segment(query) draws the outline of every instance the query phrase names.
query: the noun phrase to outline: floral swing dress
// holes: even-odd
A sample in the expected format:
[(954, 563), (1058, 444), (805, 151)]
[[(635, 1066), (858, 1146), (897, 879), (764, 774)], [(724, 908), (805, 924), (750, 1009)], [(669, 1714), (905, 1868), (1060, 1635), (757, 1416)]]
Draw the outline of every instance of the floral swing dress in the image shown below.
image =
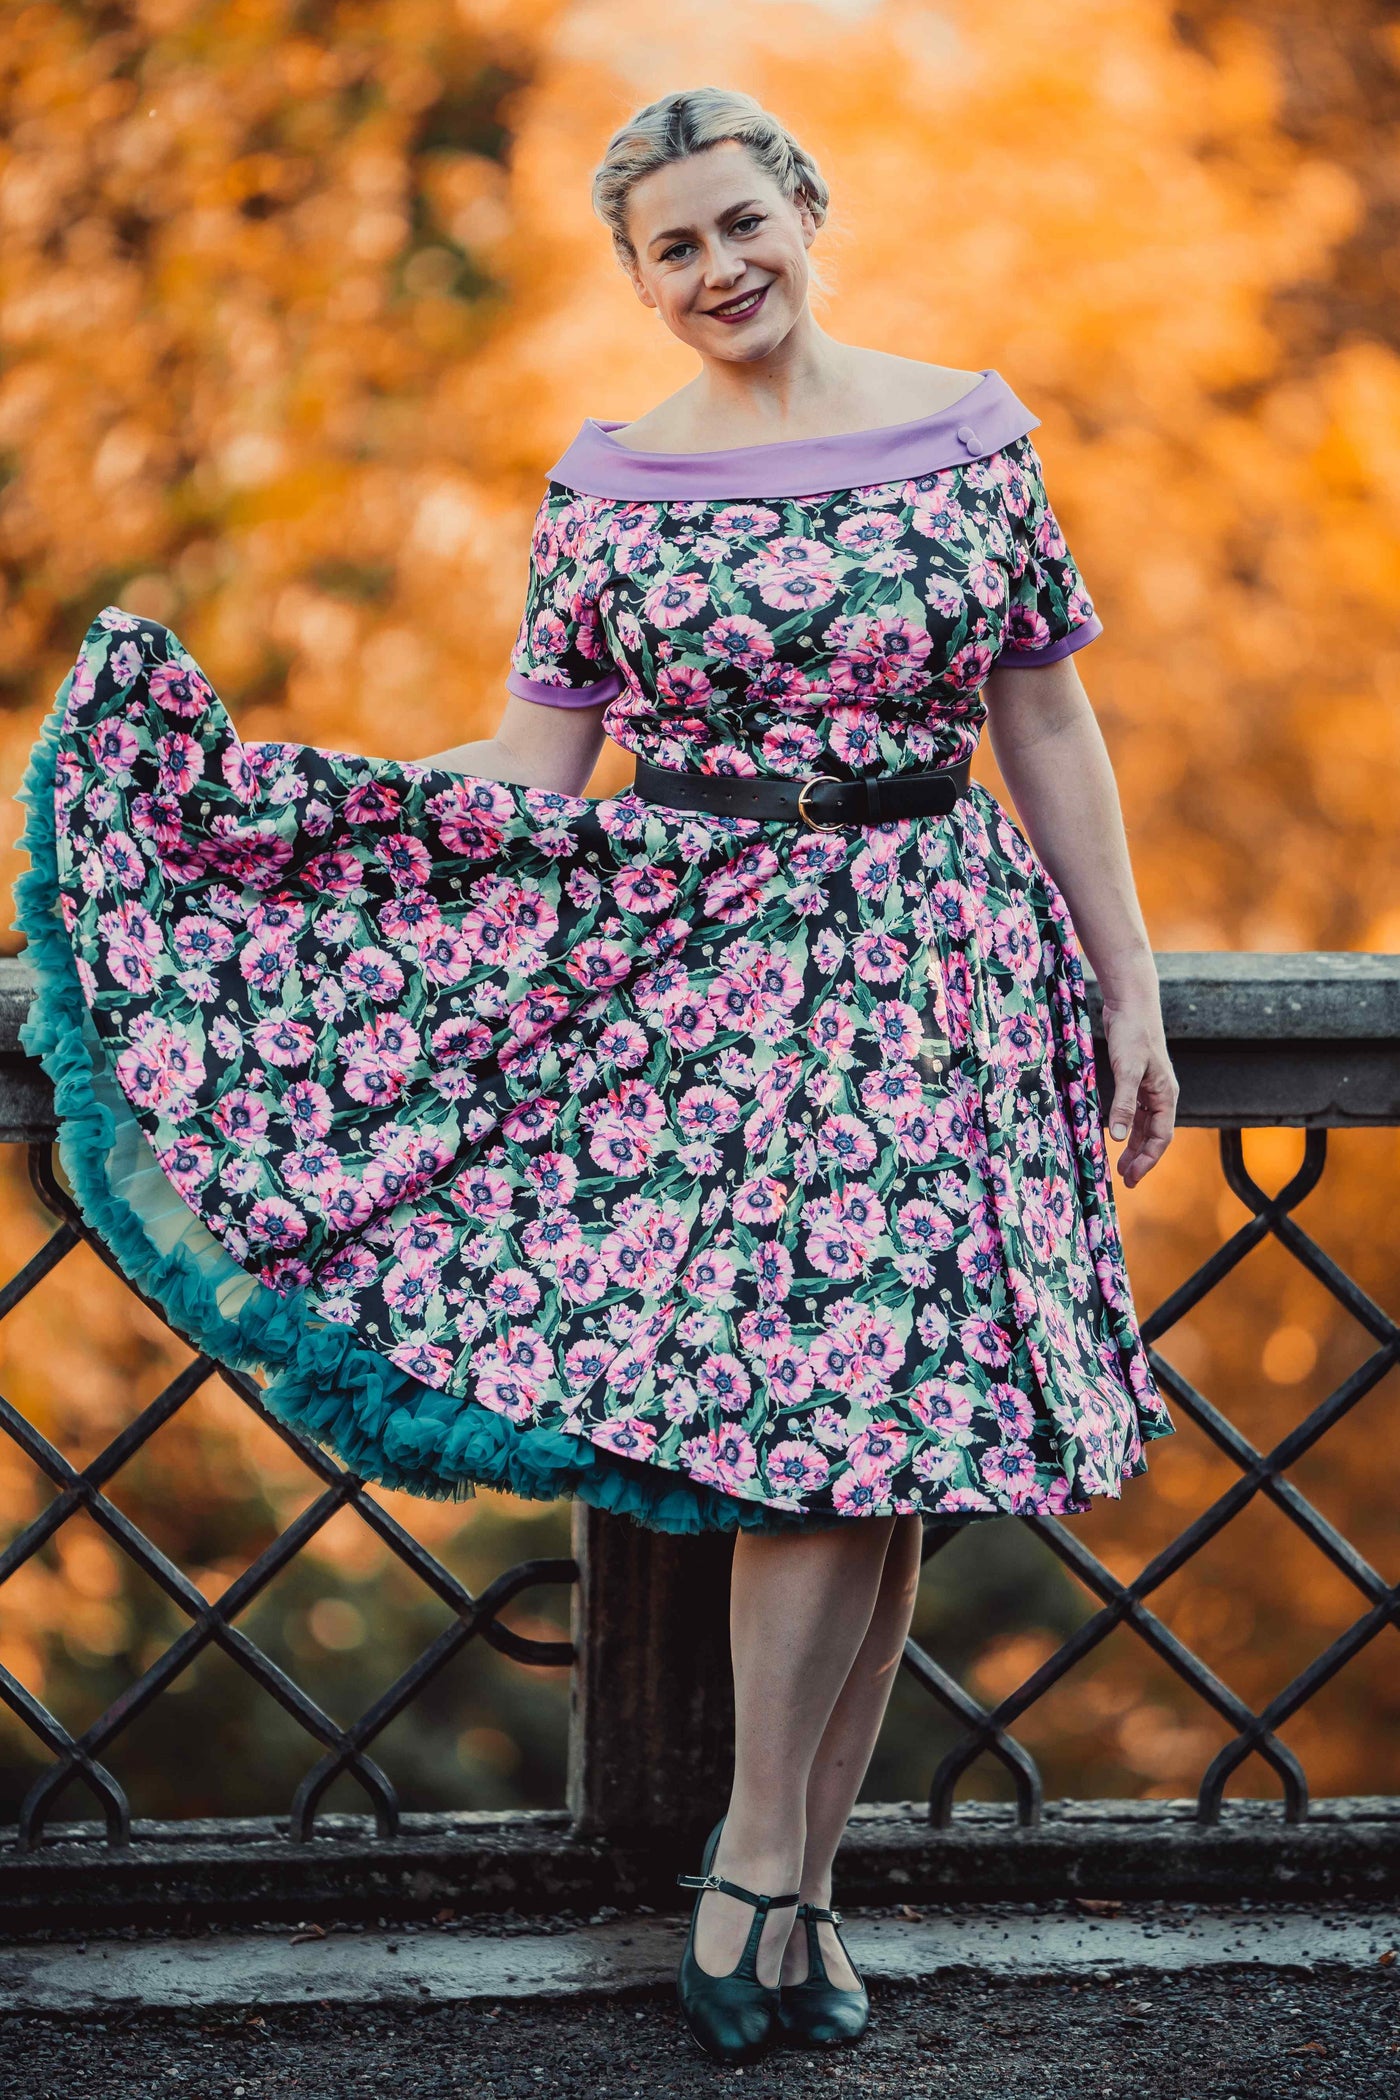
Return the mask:
[[(266, 1373), (268, 1406), (369, 1479), (427, 1494), (575, 1495), (660, 1530), (786, 1529), (896, 1511), (958, 1522), (1016, 1512), (1079, 1513), (1145, 1469), (1144, 1442), (1173, 1432), (1133, 1312), (1103, 1142), (1081, 958), (1063, 899), (1009, 813), (978, 783), (945, 815), (827, 831), (508, 786), (434, 766), (240, 738), (201, 669), (165, 627), (110, 607), (93, 622), (30, 762), (20, 922), (40, 986), (25, 1041), (54, 1079), (65, 1169), (84, 1214), (132, 1281), (215, 1360)], [(948, 411), (859, 433), (678, 456), (634, 452), (590, 417), (547, 477), (508, 688), (542, 706), (595, 706), (618, 744), (668, 769), (847, 778), (944, 766), (975, 751), (992, 667), (1051, 663), (1101, 630), (1046, 497), (1030, 412), (991, 370)]]

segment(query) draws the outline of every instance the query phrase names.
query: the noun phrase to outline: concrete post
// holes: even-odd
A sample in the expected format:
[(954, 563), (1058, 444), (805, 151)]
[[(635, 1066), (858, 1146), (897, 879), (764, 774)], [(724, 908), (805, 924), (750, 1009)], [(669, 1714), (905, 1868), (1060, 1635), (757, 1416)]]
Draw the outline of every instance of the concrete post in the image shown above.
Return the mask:
[(681, 1867), (695, 1866), (698, 1845), (726, 1805), (732, 1769), (733, 1704), (728, 1621), (732, 1535), (671, 1537), (575, 1502), (573, 1544), (581, 1575), (573, 1593), (573, 1635), (577, 1656), (572, 1679), (568, 1802), (579, 1836), (598, 1836), (620, 1845), (657, 1844)]

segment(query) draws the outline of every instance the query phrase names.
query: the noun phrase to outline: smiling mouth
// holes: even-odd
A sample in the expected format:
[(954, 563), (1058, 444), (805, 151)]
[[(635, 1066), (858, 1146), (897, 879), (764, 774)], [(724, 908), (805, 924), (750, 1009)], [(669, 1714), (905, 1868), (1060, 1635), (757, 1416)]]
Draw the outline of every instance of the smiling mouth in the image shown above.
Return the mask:
[(769, 286), (765, 285), (720, 306), (706, 310), (710, 316), (728, 320), (741, 319), (756, 311), (766, 295)]

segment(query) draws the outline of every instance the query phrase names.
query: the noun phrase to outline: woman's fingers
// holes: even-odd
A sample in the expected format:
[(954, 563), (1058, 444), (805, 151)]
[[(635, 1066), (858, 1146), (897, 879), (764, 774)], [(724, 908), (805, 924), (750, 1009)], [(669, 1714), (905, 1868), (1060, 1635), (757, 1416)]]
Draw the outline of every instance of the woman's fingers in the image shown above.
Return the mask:
[[(1148, 1066), (1137, 1088), (1135, 1109), (1127, 1146), (1118, 1161), (1119, 1172), (1128, 1187), (1135, 1185), (1163, 1155), (1173, 1136), (1179, 1087), (1170, 1064)], [(1117, 1117), (1117, 1092), (1112, 1121), (1116, 1135)]]
[(1114, 1064), (1114, 1091), (1110, 1119), (1110, 1133), (1116, 1139), (1127, 1138), (1137, 1115), (1142, 1084), (1146, 1069), (1146, 1059), (1131, 1060), (1125, 1057), (1122, 1062)]
[(1135, 1184), (1161, 1158), (1172, 1136), (1179, 1088), (1166, 1047), (1157, 1001), (1104, 1005), (1103, 1018), (1113, 1076), (1113, 1097), (1108, 1116), (1108, 1134), (1113, 1140), (1127, 1140), (1116, 1166), (1127, 1187)]

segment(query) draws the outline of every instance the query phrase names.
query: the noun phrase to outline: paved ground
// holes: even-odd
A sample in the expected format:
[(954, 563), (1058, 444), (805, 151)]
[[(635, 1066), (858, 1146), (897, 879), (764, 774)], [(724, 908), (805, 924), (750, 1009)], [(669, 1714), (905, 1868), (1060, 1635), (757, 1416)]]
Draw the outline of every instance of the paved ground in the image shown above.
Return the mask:
[(1393, 2100), (1400, 2088), (1400, 1978), (1393, 1964), (1359, 1974), (1338, 1966), (1307, 1975), (1223, 1968), (1187, 1974), (986, 1982), (948, 1977), (918, 1986), (876, 1983), (873, 2026), (861, 2047), (833, 2058), (782, 2052), (740, 2072), (713, 2065), (694, 2051), (668, 1994), (653, 1986), (609, 1998), (546, 2004), (525, 2000), (414, 2009), (323, 2007), (227, 2015), (127, 2012), (98, 2023), (20, 2015), (0, 2020), (0, 2063), (7, 2100), (144, 2100), (153, 2093), (188, 2100), (476, 2100), (568, 2095), (570, 2100), (689, 2100), (723, 2090), (759, 2100), (1098, 2100)]

